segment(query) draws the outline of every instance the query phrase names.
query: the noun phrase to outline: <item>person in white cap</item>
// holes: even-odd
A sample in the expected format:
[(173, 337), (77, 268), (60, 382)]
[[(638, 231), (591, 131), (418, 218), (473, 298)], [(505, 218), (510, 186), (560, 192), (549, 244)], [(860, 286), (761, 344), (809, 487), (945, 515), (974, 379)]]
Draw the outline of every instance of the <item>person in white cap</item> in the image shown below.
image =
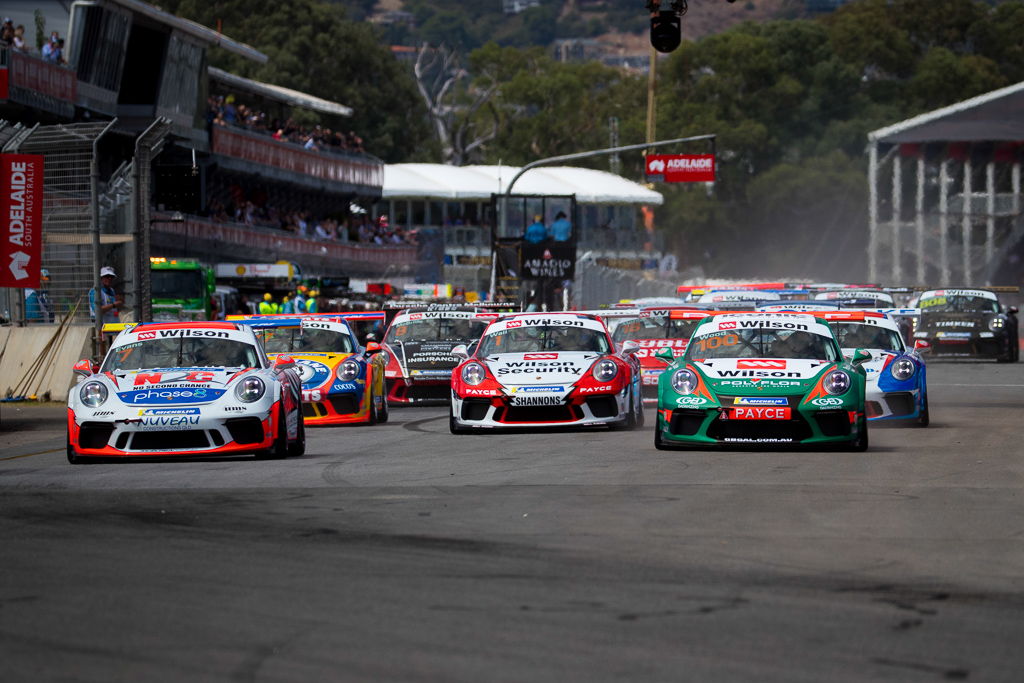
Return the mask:
[[(101, 287), (99, 301), (99, 309), (102, 323), (119, 322), (119, 309), (123, 304), (123, 299), (113, 290), (113, 284), (117, 274), (112, 267), (106, 266), (100, 269)], [(96, 292), (94, 288), (89, 291), (90, 313), (94, 321), (97, 314)]]

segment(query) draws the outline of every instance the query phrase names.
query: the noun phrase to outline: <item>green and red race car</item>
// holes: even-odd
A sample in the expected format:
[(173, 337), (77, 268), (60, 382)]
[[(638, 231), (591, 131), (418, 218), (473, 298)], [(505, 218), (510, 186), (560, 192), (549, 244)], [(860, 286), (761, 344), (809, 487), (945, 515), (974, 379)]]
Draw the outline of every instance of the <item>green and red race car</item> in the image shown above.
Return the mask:
[(857, 451), (867, 450), (868, 438), (865, 399), (866, 374), (860, 365), (872, 357), (867, 351), (855, 350), (851, 359), (845, 359), (833, 333), (827, 322), (808, 313), (714, 313), (697, 325), (683, 356), (674, 359), (671, 348), (661, 349), (657, 355), (673, 362), (660, 377), (655, 445), (658, 449), (723, 447), (751, 445), (787, 445), (815, 447), (839, 447)]

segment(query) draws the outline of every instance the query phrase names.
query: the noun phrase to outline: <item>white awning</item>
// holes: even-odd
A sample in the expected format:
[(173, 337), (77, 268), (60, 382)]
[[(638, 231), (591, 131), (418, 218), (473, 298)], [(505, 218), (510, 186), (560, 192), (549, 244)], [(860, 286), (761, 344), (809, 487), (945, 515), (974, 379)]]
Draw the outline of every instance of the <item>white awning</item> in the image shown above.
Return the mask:
[[(440, 164), (393, 164), (385, 166), (382, 199), (489, 200), (493, 194), (501, 194), (521, 168), (509, 166), (472, 166), (458, 167)], [(545, 196), (576, 195), (577, 202), (591, 204), (619, 204), (662, 205), (662, 195), (637, 183), (607, 172), (577, 167), (538, 167), (528, 171), (518, 179), (512, 189), (512, 194)]]
[(292, 106), (334, 115), (350, 116), (354, 113), (352, 109), (342, 104), (333, 102), (311, 95), (276, 85), (262, 82), (229, 73), (214, 67), (208, 67), (208, 73), (211, 79), (224, 83), (234, 88), (259, 95)]

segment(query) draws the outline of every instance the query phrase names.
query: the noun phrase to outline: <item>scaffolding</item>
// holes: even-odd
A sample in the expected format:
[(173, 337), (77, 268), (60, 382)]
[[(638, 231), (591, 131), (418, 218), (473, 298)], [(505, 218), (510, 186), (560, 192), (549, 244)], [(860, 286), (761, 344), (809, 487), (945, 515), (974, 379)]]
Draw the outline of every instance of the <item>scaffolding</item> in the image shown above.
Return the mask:
[(1008, 259), (1024, 238), (1021, 186), (1021, 166), (1024, 136), (1024, 119), (1019, 115), (1024, 102), (1024, 83), (1020, 83), (869, 133), (869, 191), (868, 280), (900, 286), (995, 285), (1007, 283), (995, 282)]

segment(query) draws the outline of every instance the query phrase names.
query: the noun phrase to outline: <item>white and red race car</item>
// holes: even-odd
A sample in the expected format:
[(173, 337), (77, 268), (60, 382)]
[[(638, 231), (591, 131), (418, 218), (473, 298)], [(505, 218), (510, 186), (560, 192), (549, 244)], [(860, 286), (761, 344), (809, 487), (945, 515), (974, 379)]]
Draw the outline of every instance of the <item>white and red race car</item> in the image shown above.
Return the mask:
[(683, 355), (689, 339), (698, 323), (709, 315), (709, 311), (697, 310), (684, 306), (659, 306), (640, 309), (635, 317), (615, 321), (612, 337), (617, 346), (629, 340), (635, 341), (640, 347), (635, 354), (640, 361), (642, 374), (642, 394), (645, 401), (657, 402), (659, 377), (669, 365), (668, 361), (655, 355), (661, 348), (671, 348), (676, 357)]
[(250, 327), (230, 322), (180, 322), (125, 325), (98, 368), (87, 359), (77, 362), (73, 370), (83, 378), (69, 391), (67, 418), (67, 458), (73, 465), (97, 459), (128, 457), (215, 456), (252, 453), (264, 457), (302, 456), (306, 446), (301, 404), (301, 385), (293, 359), (283, 354), (271, 362)]
[(587, 426), (603, 425), (626, 428), (642, 426), (644, 419), (641, 399), (640, 364), (636, 354), (639, 348), (635, 341), (625, 341), (618, 352), (603, 322), (597, 316), (577, 313), (524, 313), (501, 317), (488, 326), (471, 356), (463, 345), (454, 349), (452, 354), (464, 359), (452, 372), (450, 430), (456, 434), (480, 428)]

